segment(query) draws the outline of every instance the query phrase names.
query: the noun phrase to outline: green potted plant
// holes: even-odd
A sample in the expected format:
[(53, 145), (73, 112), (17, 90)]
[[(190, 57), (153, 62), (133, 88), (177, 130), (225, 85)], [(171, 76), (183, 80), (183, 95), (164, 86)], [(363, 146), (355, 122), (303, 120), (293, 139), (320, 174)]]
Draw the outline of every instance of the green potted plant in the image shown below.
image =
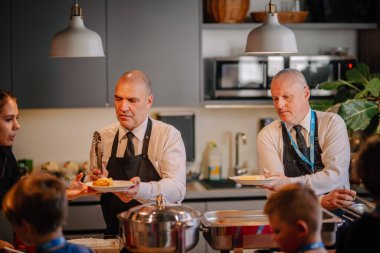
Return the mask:
[(318, 89), (333, 90), (337, 90), (337, 92), (332, 105), (339, 108), (337, 112), (344, 120), (348, 129), (354, 132), (360, 131), (365, 137), (375, 134), (380, 134), (380, 126), (379, 122), (380, 116), (380, 73), (370, 73), (369, 67), (363, 63), (359, 63), (356, 67), (345, 72), (346, 80), (327, 81), (319, 85)]

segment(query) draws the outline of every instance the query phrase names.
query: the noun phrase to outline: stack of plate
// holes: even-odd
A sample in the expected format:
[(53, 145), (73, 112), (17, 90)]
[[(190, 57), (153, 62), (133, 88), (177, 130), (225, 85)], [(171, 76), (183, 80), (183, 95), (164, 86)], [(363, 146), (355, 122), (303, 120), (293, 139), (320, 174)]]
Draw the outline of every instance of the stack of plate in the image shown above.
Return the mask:
[(67, 241), (74, 244), (78, 244), (86, 246), (92, 249), (97, 253), (119, 253), (122, 247), (120, 242), (119, 239), (110, 239), (90, 238), (80, 238), (76, 239), (72, 239)]

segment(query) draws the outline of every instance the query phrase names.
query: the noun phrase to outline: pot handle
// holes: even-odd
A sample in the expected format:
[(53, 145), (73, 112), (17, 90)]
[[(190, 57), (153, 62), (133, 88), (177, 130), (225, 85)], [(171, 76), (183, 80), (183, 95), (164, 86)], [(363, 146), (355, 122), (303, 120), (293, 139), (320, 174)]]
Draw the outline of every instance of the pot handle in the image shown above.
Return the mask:
[(209, 228), (203, 226), (203, 224), (200, 224), (199, 229), (200, 231), (204, 233), (208, 233), (209, 229)]
[(164, 208), (164, 200), (165, 198), (163, 194), (160, 194), (156, 196), (156, 204), (158, 208), (159, 210), (160, 208), (160, 210)]

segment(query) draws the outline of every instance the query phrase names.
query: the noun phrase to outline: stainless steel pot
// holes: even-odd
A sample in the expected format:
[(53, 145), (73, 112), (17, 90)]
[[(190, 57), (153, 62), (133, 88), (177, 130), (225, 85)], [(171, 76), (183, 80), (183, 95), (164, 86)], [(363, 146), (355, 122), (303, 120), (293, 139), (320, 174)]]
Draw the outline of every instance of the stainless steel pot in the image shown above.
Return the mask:
[(187, 206), (175, 204), (163, 205), (163, 196), (159, 195), (156, 200), (156, 204), (146, 204), (132, 208), (128, 211), (120, 213), (118, 217), (120, 221), (120, 236), (124, 245), (129, 251), (136, 252), (185, 252), (191, 249), (197, 244), (199, 237), (199, 229), (201, 213)]

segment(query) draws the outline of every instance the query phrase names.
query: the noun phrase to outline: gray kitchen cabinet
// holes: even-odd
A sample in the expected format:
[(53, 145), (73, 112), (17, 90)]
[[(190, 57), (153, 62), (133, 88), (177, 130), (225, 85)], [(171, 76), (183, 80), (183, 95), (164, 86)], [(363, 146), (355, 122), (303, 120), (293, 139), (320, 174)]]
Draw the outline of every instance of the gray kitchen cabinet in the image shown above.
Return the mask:
[(10, 1), (3, 1), (0, 10), (0, 88), (6, 90), (12, 90), (11, 81), (11, 50), (10, 27)]
[(198, 105), (200, 100), (200, 24), (201, 20), (200, 1), (176, 0), (143, 0), (139, 1), (129, 0), (107, 0), (108, 63), (108, 92), (109, 102), (113, 102), (114, 87), (119, 77), (128, 70), (137, 69), (143, 70), (151, 79), (153, 93), (155, 98), (154, 106), (187, 106)]
[[(106, 61), (105, 57), (85, 58), (49, 58), (50, 42), (54, 34), (68, 26), (70, 15), (70, 9), (75, 1), (61, 1), (39, 0), (30, 1), (20, 0), (11, 0), (12, 66), (12, 78), (13, 92), (18, 98), (20, 108), (43, 108), (66, 107), (89, 107), (104, 106), (107, 100), (106, 69)], [(86, 27), (97, 32), (101, 37), (105, 47), (105, 28), (106, 20), (105, 15), (106, 5), (105, 0), (94, 1), (90, 0), (81, 0), (78, 4), (82, 7), (84, 18), (84, 23)]]
[[(86, 231), (103, 231), (106, 229), (106, 225), (104, 221), (101, 207), (99, 202), (98, 204), (91, 203), (86, 205), (69, 205), (68, 210), (68, 215), (66, 223), (63, 228), (66, 235), (80, 231), (83, 233)], [(88, 219), (89, 216), (92, 219)]]

